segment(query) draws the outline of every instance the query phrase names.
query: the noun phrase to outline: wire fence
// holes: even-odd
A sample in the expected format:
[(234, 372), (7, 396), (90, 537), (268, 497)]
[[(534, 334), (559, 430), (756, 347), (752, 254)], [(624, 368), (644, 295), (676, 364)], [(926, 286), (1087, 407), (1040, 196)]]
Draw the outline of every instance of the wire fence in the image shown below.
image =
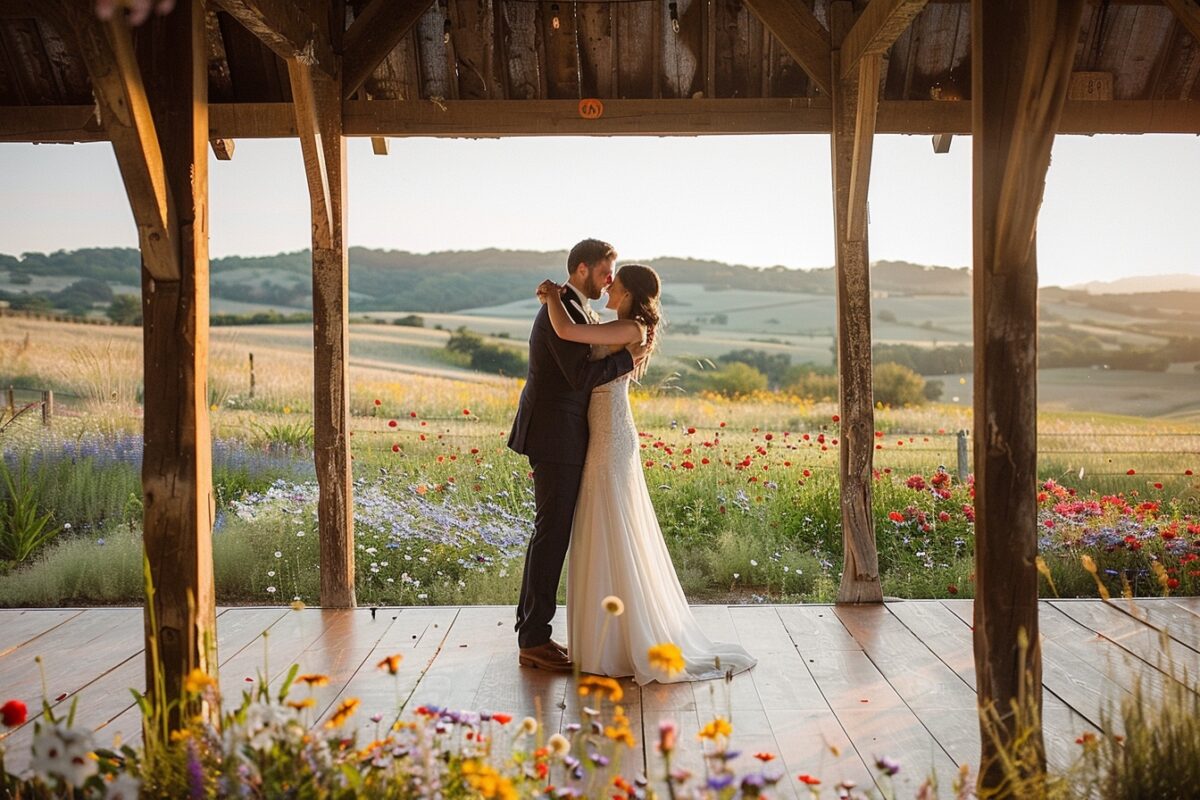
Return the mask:
[[(1038, 434), (1038, 455), (1040, 463), (1083, 470), (1092, 477), (1140, 476), (1144, 478), (1180, 476), (1191, 470), (1158, 470), (1142, 468), (1149, 459), (1180, 461), (1196, 460), (1196, 467), (1200, 467), (1200, 432), (1175, 431), (1090, 432), (1046, 432)], [(512, 418), (482, 418), (473, 414), (466, 416), (423, 416), (416, 420), (408, 416), (396, 418), (394, 426), (378, 427), (389, 422), (387, 415), (352, 416), (350, 432), (357, 437), (387, 437), (393, 442), (435, 437), (441, 441), (478, 440), (481, 427), (493, 426), (507, 430)], [(935, 431), (877, 431), (876, 460), (883, 465), (902, 449), (905, 454), (936, 454), (947, 469), (953, 467), (961, 479), (971, 471), (974, 449), (970, 431), (942, 428)], [(55, 414), (79, 412), (93, 398), (61, 391), (51, 391), (29, 386), (13, 386), (2, 390), (6, 408), (0, 409), (0, 432), (16, 418), (39, 419), (45, 427), (51, 428)], [(1153, 440), (1172, 444), (1168, 447), (1111, 449), (1107, 447), (1086, 448), (1055, 446), (1081, 440)], [(811, 430), (786, 431), (773, 434), (784, 444), (824, 433), (828, 447), (837, 447), (839, 430), (836, 423)], [(724, 425), (697, 430), (698, 438), (765, 433), (761, 428)], [(1081, 463), (1070, 466), (1070, 459), (1127, 459), (1139, 467), (1093, 469)], [(263, 436), (263, 426), (244, 420), (222, 421), (223, 430), (236, 430), (252, 436)], [(669, 435), (687, 431), (685, 426), (674, 424), (646, 428)], [(811, 464), (808, 469), (836, 470), (835, 465)], [(141, 423), (141, 416), (127, 415), (123, 421)], [(290, 416), (302, 418), (302, 414), (293, 412)]]

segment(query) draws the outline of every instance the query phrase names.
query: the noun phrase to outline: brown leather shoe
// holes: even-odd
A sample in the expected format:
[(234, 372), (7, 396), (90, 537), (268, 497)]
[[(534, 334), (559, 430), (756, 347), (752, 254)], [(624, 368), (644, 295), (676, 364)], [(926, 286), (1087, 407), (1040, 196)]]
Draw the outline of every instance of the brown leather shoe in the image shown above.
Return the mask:
[(567, 657), (568, 651), (566, 646), (554, 640), (550, 640), (549, 643), (551, 645), (561, 653)]
[(555, 672), (569, 672), (573, 671), (573, 665), (564, 652), (560, 651), (552, 641), (535, 647), (519, 649), (519, 662), (520, 666), (540, 669)]

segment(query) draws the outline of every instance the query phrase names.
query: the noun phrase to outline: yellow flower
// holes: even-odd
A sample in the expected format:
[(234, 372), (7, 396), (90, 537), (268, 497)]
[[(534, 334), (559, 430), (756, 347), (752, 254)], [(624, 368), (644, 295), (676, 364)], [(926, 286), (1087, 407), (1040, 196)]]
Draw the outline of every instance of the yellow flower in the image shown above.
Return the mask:
[(680, 648), (672, 643), (662, 643), (649, 648), (648, 654), (651, 666), (672, 676), (682, 671), (685, 665)]
[(463, 762), (461, 769), (468, 785), (480, 796), (489, 800), (496, 797), (500, 800), (517, 800), (518, 795), (510, 780), (500, 774), (493, 768), (476, 760), (468, 760)]
[(588, 696), (593, 689), (606, 691), (611, 702), (620, 702), (623, 698), (623, 690), (618, 682), (612, 678), (599, 676), (586, 676), (581, 679), (578, 692), (582, 696)]
[(349, 698), (341, 702), (333, 715), (326, 723), (327, 728), (336, 728), (341, 726), (355, 711), (361, 702), (356, 698)]
[(211, 404), (210, 409), (211, 412), (216, 412), (218, 409), (218, 405), (214, 403), (215, 404)]
[(728, 737), (732, 732), (732, 727), (730, 723), (722, 717), (717, 716), (700, 730), (698, 737), (704, 739), (715, 739), (719, 736)]
[(216, 686), (216, 681), (199, 668), (195, 668), (186, 676), (184, 688), (188, 694), (197, 694), (202, 693), (205, 689)]
[(297, 682), (306, 684), (312, 687), (319, 687), (328, 685), (329, 681), (329, 677), (322, 674), (301, 674), (296, 679)]
[(287, 705), (297, 710), (308, 708), (315, 706), (316, 700), (312, 696), (296, 701), (287, 701)]
[(611, 594), (603, 599), (602, 604), (605, 611), (613, 616), (620, 616), (624, 611), (624, 604), (621, 598)]
[(386, 657), (377, 664), (377, 668), (382, 669), (386, 669), (392, 676), (398, 673), (403, 656), (402, 654), (394, 654)]
[(291, 410), (290, 406), (284, 406), (283, 409), (283, 413), (286, 414), (290, 414)]
[(297, 599), (293, 601), (290, 605), (291, 609), (297, 611), (305, 610), (306, 606), (302, 601)]

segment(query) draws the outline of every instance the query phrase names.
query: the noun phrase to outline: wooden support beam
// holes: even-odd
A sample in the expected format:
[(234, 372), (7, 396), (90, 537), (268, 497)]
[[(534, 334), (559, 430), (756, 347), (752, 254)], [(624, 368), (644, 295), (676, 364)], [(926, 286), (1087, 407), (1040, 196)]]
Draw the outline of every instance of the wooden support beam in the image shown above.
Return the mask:
[(235, 140), (230, 138), (214, 138), (210, 143), (214, 154), (217, 159), (223, 161), (228, 161), (232, 160), (235, 148)]
[(1085, 0), (975, 0), (971, 7), (972, 51), (974, 226), (973, 300), (975, 371), (974, 424), (976, 537), (975, 556), (974, 650), (982, 736), (979, 795), (997, 797), (1023, 796), (1008, 782), (1011, 768), (1032, 779), (1045, 772), (1045, 758), (1041, 730), (1041, 661), (1037, 601), (1037, 294), (1036, 227), (1052, 145), (1066, 99)]
[(744, 4), (757, 16), (826, 96), (831, 93), (832, 75), (830, 71), (830, 34), (801, 0), (744, 0)]
[(316, 146), (317, 154), (304, 153), (313, 217), (312, 262), (314, 349), (314, 408), (315, 466), (319, 486), (318, 519), (320, 540), (321, 606), (329, 608), (348, 608), (356, 605), (351, 461), (349, 448), (348, 331), (348, 259), (344, 235), (346, 216), (346, 150), (343, 136), (340, 82), (312, 75), (306, 90), (311, 93), (311, 108), (297, 124), (302, 128), (313, 125), (312, 136), (301, 136)]
[(162, 151), (128, 27), (122, 18), (103, 23), (94, 15), (91, 3), (81, 0), (62, 0), (57, 4), (46, 5), (45, 12), (58, 20), (75, 42), (90, 76), (101, 120), (110, 139), (138, 230), (140, 248), (147, 257), (145, 263), (157, 280), (179, 280), (179, 242), (172, 237), (178, 228), (173, 218), (174, 207), (165, 175)]
[(950, 150), (953, 134), (937, 134), (932, 137), (932, 143), (934, 152), (940, 154), (948, 153)]
[(347, 99), (353, 96), (384, 59), (412, 29), (420, 18), (433, 4), (433, 0), (372, 0), (371, 4), (355, 18), (350, 28), (345, 34), (342, 67), (342, 85), (343, 97)]
[(872, 54), (860, 59), (857, 86), (857, 98), (853, 139), (853, 150), (849, 194), (846, 207), (847, 219), (847, 234), (850, 242), (865, 241), (867, 220), (869, 176), (874, 142), (881, 59), (880, 54)]
[(335, 57), (329, 41), (329, 24), (327, 4), (316, 0), (214, 0), (215, 4), (235, 18), (266, 46), (286, 62), (298, 57), (327, 76), (333, 76), (336, 70)]
[[(605, 100), (603, 118), (588, 121), (579, 117), (577, 100), (488, 101), (354, 100), (343, 102), (344, 135), (354, 137), (485, 137), (542, 135), (585, 136), (655, 135), (662, 136), (812, 133), (831, 133), (830, 102), (825, 98), (748, 98), (690, 99), (672, 100)], [(1183, 100), (1067, 101), (1060, 121), (1059, 134), (1200, 134), (1200, 102)], [(94, 106), (0, 106), (0, 142), (58, 143), (107, 141), (109, 137), (94, 115)], [(971, 136), (971, 101), (879, 101), (877, 110), (876, 133), (892, 134)], [(223, 103), (210, 106), (210, 138), (245, 139), (297, 137), (296, 122), (292, 103)]]
[(320, 123), (317, 113), (312, 69), (297, 58), (290, 58), (287, 62), (297, 129), (300, 142), (310, 200), (313, 231), (314, 251), (317, 242), (327, 243), (331, 241), (333, 228), (328, 169), (326, 165)]
[(385, 137), (372, 137), (370, 139), (373, 152), (376, 155), (385, 156), (389, 154), (389, 148), (388, 139)]
[(886, 52), (926, 5), (929, 0), (871, 0), (868, 6), (863, 10), (842, 43), (840, 61), (842, 78), (851, 75), (864, 57), (871, 55), (881, 55)]
[(1200, 5), (1194, 0), (1165, 0), (1166, 5), (1169, 6), (1179, 20), (1197, 42), (1200, 42)]
[[(831, 154), (834, 194), (837, 318), (837, 351), (841, 424), (840, 485), (844, 559), (843, 571), (837, 599), (839, 603), (882, 602), (871, 500), (872, 472), (875, 441), (874, 424), (869, 259), (866, 227), (867, 195), (878, 84), (879, 56), (864, 59), (861, 70), (849, 77), (833, 80)], [(831, 26), (835, 43), (850, 25), (852, 11), (849, 1), (837, 0), (830, 6)], [(840, 75), (840, 49), (836, 45), (830, 54), (831, 74)]]
[[(169, 233), (177, 253), (174, 280), (160, 277), (170, 272), (155, 248), (142, 248), (142, 284), (145, 391), (144, 446), (142, 473), (144, 514), (143, 543), (153, 589), (145, 602), (147, 692), (154, 703), (168, 706), (167, 729), (181, 728), (196, 713), (215, 716), (220, 708), (188, 701), (179, 706), (185, 677), (197, 667), (217, 679), (215, 600), (211, 536), (214, 514), (211, 461), (212, 445), (208, 412), (209, 266), (207, 54), (203, 0), (181, 0), (171, 14), (149, 20), (138, 32), (146, 94), (158, 136), (165, 182), (173, 205)], [(146, 731), (147, 737), (165, 736), (166, 731)]]

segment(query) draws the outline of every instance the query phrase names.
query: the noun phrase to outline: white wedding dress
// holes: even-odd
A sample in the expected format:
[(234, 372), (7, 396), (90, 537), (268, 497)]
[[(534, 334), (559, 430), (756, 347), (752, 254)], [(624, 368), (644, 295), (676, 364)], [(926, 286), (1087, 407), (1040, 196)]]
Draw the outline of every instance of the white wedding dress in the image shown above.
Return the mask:
[[(632, 676), (640, 686), (655, 680), (665, 683), (711, 679), (750, 669), (757, 660), (739, 645), (710, 641), (692, 614), (679, 582), (650, 499), (641, 462), (638, 433), (632, 415), (628, 394), (630, 374), (593, 389), (588, 414), (590, 436), (571, 536), (567, 599), (569, 655), (583, 672), (618, 677)], [(651, 666), (648, 651), (652, 646), (670, 642), (681, 648), (685, 670), (672, 676)], [(603, 607), (603, 599), (611, 594), (622, 599), (625, 612), (613, 618)]]

